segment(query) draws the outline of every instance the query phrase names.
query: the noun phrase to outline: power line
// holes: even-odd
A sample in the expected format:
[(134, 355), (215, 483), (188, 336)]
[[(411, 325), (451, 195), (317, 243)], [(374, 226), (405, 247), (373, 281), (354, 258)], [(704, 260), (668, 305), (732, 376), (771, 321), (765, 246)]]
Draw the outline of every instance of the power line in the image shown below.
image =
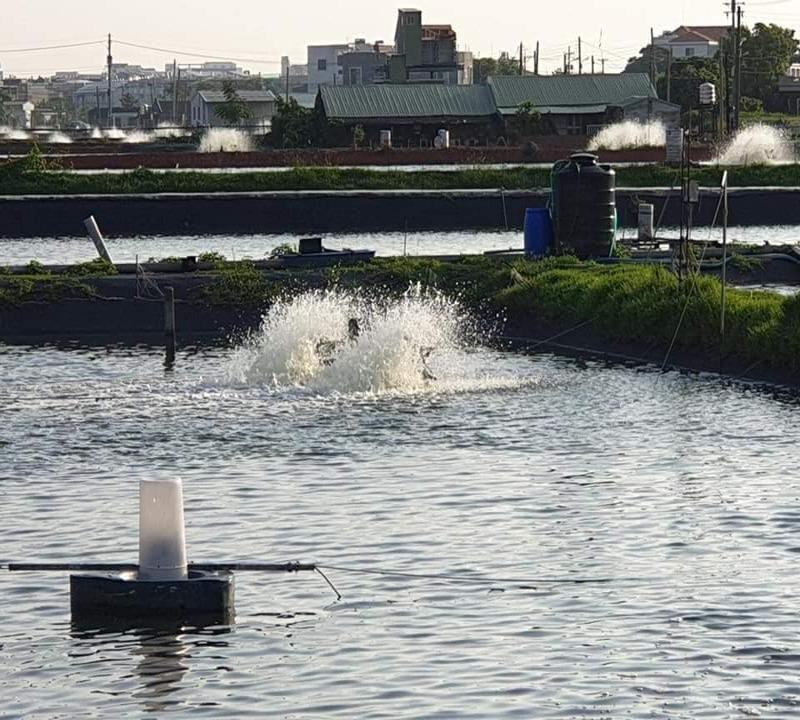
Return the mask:
[(105, 43), (105, 40), (91, 41), (77, 43), (27, 48), (5, 49), (0, 49), (0, 53), (21, 53), (42, 51), (63, 49), (90, 46)]
[(213, 60), (259, 64), (266, 64), (271, 65), (280, 64), (281, 60), (270, 60), (246, 58), (225, 57), (195, 53), (172, 49), (162, 48), (138, 44), (115, 39), (114, 42), (119, 45), (169, 54), (191, 57), (208, 60)]

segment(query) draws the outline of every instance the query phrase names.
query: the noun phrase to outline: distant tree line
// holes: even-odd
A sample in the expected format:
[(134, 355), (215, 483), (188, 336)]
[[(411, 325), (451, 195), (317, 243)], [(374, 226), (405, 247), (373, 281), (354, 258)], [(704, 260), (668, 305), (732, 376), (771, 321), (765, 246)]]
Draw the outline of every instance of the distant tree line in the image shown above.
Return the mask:
[[(773, 24), (757, 23), (752, 29), (742, 28), (741, 90), (742, 94), (741, 109), (745, 111), (765, 110), (770, 111), (779, 109), (781, 105), (777, 90), (780, 78), (786, 74), (800, 46), (794, 30)], [(670, 70), (670, 99), (686, 110), (698, 104), (699, 85), (705, 82), (714, 83), (722, 94), (733, 63), (734, 46), (732, 38), (724, 38), (715, 57), (705, 58), (673, 58)], [(669, 52), (665, 48), (647, 46), (628, 62), (624, 72), (650, 72), (651, 58), (655, 65), (658, 95), (664, 100), (667, 96)]]

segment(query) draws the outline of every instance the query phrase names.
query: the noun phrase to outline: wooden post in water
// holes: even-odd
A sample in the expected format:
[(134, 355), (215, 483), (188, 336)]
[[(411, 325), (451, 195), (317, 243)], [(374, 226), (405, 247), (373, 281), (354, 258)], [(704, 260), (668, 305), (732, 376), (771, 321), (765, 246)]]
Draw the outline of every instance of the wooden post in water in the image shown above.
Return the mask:
[(166, 287), (164, 297), (164, 321), (165, 343), (165, 366), (170, 370), (174, 365), (175, 360), (176, 342), (175, 309), (174, 287)]
[(722, 182), (723, 204), (723, 222), (722, 245), (723, 252), (722, 257), (721, 280), (721, 306), (720, 329), (720, 373), (722, 370), (722, 360), (725, 342), (726, 296), (727, 266), (727, 241), (728, 219), (728, 173), (726, 169), (723, 174)]

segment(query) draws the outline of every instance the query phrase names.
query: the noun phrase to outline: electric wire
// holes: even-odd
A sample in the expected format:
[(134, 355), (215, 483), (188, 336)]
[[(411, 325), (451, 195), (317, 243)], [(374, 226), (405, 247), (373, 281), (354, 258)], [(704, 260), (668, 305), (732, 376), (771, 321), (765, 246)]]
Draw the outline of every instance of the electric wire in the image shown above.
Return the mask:
[(25, 48), (0, 48), (0, 52), (5, 54), (34, 52), (63, 49), (90, 46), (104, 44), (106, 40), (98, 40), (96, 41), (91, 41), (76, 43), (56, 45)]
[(178, 55), (207, 60), (212, 60), (258, 64), (271, 65), (279, 65), (281, 60), (274, 60), (247, 58), (227, 57), (190, 52), (179, 50), (151, 46), (115, 39), (114, 43), (120, 45), (133, 48), (142, 49), (174, 55)]

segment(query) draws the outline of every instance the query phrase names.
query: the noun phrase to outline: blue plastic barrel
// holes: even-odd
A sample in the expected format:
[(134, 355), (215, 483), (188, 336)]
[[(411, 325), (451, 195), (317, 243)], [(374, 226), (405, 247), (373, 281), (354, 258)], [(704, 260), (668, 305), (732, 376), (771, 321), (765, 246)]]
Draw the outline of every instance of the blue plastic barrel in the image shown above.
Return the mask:
[(553, 225), (549, 208), (528, 208), (525, 215), (524, 228), (524, 246), (525, 254), (529, 256), (543, 256), (547, 254), (553, 242)]

